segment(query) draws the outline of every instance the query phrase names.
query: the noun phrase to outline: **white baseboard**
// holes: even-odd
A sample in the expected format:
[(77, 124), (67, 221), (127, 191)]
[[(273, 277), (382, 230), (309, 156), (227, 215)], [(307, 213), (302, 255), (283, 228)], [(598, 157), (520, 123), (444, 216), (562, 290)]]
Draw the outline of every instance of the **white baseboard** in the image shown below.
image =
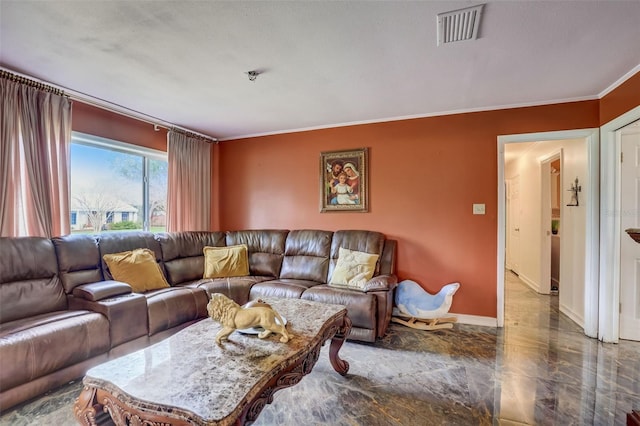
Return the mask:
[(497, 318), (481, 316), (462, 314), (449, 313), (445, 316), (454, 316), (457, 318), (457, 322), (463, 324), (475, 325), (491, 327), (497, 327)]
[(524, 274), (520, 274), (519, 277), (523, 282), (536, 292), (538, 293), (540, 292), (540, 288), (539, 284), (525, 276)]
[(581, 327), (584, 328), (584, 318), (581, 318), (579, 315), (569, 308), (564, 304), (560, 303), (559, 308), (560, 312), (566, 315), (567, 316)]

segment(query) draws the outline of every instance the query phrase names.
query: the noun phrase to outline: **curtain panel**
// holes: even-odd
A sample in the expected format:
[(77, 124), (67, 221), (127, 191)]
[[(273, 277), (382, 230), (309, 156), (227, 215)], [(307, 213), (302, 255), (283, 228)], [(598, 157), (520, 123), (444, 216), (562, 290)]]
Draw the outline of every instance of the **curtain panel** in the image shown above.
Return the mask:
[(69, 214), (69, 146), (71, 135), (71, 100), (66, 96), (36, 87), (31, 84), (15, 81), (3, 75), (0, 79), (0, 91), (2, 106), (0, 117), (0, 236), (38, 236), (51, 237), (70, 233)]
[(180, 231), (199, 231), (208, 230), (210, 226), (211, 195), (211, 147), (209, 143), (197, 137), (193, 137), (180, 131), (171, 130), (167, 135), (168, 171), (167, 216), (167, 231), (173, 232)]

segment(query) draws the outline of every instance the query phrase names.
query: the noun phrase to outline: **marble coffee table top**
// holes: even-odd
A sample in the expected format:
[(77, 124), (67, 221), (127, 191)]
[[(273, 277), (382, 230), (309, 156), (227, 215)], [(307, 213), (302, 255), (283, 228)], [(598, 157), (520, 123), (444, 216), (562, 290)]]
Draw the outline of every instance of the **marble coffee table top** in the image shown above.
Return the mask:
[(279, 342), (279, 335), (272, 335), (265, 339), (259, 339), (257, 335), (242, 334), (236, 331), (221, 345), (216, 344), (215, 337), (221, 326), (208, 317), (164, 340), (147, 348), (102, 364), (89, 370), (84, 378), (83, 385), (105, 389), (132, 408), (149, 409), (171, 416), (188, 417), (194, 419), (200, 424), (225, 424), (235, 418), (247, 402), (252, 400), (261, 388), (280, 372), (306, 355), (308, 349), (317, 345), (329, 325), (346, 311), (344, 306), (294, 299), (265, 298), (264, 300), (288, 320), (287, 329), (294, 335), (288, 343)]

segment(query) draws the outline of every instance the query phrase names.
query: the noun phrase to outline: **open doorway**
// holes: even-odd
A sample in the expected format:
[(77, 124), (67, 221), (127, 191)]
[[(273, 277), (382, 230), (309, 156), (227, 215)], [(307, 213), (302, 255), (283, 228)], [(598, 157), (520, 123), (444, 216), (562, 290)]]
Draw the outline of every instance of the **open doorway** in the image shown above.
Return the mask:
[[(558, 310), (584, 329), (584, 313), (585, 287), (584, 282), (586, 214), (589, 201), (584, 196), (574, 200), (573, 193), (561, 189), (561, 171), (582, 181), (588, 178), (588, 154), (586, 137), (573, 139), (541, 140), (527, 143), (524, 147), (519, 143), (506, 143), (505, 148), (505, 158), (509, 159), (505, 165), (505, 178), (509, 184), (515, 175), (519, 181), (520, 210), (515, 212), (511, 206), (511, 197), (507, 196), (507, 224), (517, 223), (520, 250), (517, 274), (520, 280), (538, 294), (558, 296)], [(513, 229), (507, 228), (507, 259), (514, 258), (512, 239)], [(553, 233), (554, 223), (559, 224), (563, 209), (567, 218), (561, 233)], [(564, 290), (559, 292), (559, 284), (562, 280)], [(560, 234), (565, 243), (560, 245)], [(516, 157), (511, 151), (516, 148)], [(567, 163), (561, 165), (566, 157)]]
[[(560, 216), (559, 233), (569, 242), (559, 247), (559, 259), (558, 282), (562, 284), (563, 291), (559, 292), (559, 303), (561, 311), (582, 327), (587, 335), (594, 337), (597, 332), (597, 250), (593, 252), (594, 243), (597, 249), (598, 177), (598, 129), (503, 136), (498, 137), (498, 173), (499, 177), (498, 218), (498, 326), (504, 326), (504, 286), (508, 229), (507, 224), (507, 183), (516, 173), (519, 177), (521, 210), (519, 220), (520, 256), (519, 279), (539, 293), (547, 294), (551, 293), (551, 242), (554, 207)], [(568, 207), (572, 203), (562, 175), (567, 176), (567, 182), (578, 178), (583, 189), (580, 195), (580, 207)], [(516, 163), (506, 161), (512, 146), (518, 147), (521, 152)], [(558, 181), (551, 177), (551, 164), (557, 159), (561, 159)], [(552, 201), (552, 180), (555, 184), (555, 194), (560, 197), (556, 208)], [(543, 263), (543, 253), (548, 241), (548, 261)], [(543, 201), (543, 185), (547, 195), (546, 208)], [(562, 163), (562, 156), (571, 160)], [(546, 166), (546, 174), (541, 171)], [(564, 269), (562, 259), (566, 260)]]

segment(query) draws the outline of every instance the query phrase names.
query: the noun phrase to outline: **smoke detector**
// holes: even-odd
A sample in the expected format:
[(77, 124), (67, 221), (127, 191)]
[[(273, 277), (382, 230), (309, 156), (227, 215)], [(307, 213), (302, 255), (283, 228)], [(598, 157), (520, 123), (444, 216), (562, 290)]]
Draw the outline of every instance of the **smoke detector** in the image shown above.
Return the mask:
[(446, 44), (460, 41), (475, 40), (477, 37), (480, 21), (484, 4), (479, 5), (447, 12), (441, 13), (437, 15), (437, 26), (438, 30), (437, 45), (440, 46)]

